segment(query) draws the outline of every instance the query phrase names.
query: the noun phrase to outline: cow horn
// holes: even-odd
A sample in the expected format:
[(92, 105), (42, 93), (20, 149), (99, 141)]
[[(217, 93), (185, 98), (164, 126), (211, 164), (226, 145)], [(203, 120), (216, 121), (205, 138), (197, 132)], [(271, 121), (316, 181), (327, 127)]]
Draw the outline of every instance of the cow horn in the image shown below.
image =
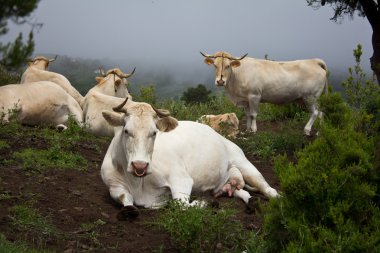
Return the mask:
[(120, 77), (124, 78), (128, 78), (133, 75), (136, 69), (136, 68), (135, 66), (132, 72), (128, 74), (124, 74), (121, 76)]
[(168, 110), (164, 109), (160, 109), (156, 108), (152, 105), (151, 106), (155, 112), (156, 112), (159, 117), (166, 117), (170, 116), (170, 112)]
[(127, 103), (128, 99), (128, 97), (126, 97), (126, 98), (121, 104), (117, 106), (112, 108), (113, 110), (113, 111), (117, 112), (121, 112), (127, 114), (127, 113), (126, 109), (123, 108), (126, 103)]
[(213, 55), (205, 54), (204, 53), (200, 51), (201, 55), (205, 57), (206, 58), (217, 58)]
[(232, 57), (228, 59), (232, 60), (238, 60), (239, 61), (245, 58), (248, 54), (248, 53), (244, 54), (242, 57), (238, 58), (234, 58)]
[(50, 62), (52, 62), (56, 60), (58, 55), (56, 55), (55, 58), (47, 60)]
[(103, 78), (104, 76), (105, 78), (106, 74), (101, 66), (100, 68), (99, 66), (99, 71)]

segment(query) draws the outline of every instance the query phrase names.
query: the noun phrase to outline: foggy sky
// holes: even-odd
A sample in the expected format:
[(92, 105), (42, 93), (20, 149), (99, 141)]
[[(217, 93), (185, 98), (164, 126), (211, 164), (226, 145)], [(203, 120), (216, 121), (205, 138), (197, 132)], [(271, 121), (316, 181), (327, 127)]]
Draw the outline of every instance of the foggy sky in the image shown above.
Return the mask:
[[(94, 0), (41, 0), (37, 9), (32, 16), (36, 21), (43, 23), (42, 29), (35, 33), (35, 54), (55, 54), (94, 59), (106, 59), (127, 62), (128, 67), (137, 65), (138, 69), (150, 66), (192, 66), (196, 69), (202, 69), (214, 73), (212, 69), (204, 64), (199, 51), (211, 54), (223, 50), (238, 56), (248, 53), (250, 57), (263, 58), (266, 53), (270, 59), (281, 60), (291, 60), (318, 57), (324, 59), (329, 66), (345, 69), (354, 64), (352, 50), (361, 42), (364, 51), (363, 62), (364, 67), (369, 68), (369, 58), (373, 53), (371, 42), (372, 31), (367, 19), (356, 16), (353, 20), (346, 17), (340, 25), (330, 20), (333, 15), (332, 7), (328, 6), (315, 10), (307, 5), (306, 0), (152, 0), (110, 0), (106, 1)], [(19, 31), (30, 31), (30, 26), (15, 26), (10, 23), (11, 32), (3, 38), (13, 39)]]

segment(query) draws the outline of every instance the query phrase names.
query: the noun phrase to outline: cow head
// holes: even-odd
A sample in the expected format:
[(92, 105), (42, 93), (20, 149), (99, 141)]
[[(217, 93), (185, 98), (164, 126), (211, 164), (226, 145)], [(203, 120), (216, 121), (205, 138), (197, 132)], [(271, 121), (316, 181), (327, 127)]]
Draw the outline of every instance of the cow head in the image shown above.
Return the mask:
[(114, 138), (118, 138), (117, 143), (117, 148), (119, 156), (125, 157), (127, 165), (124, 169), (126, 168), (126, 172), (131, 173), (136, 176), (142, 177), (150, 173), (149, 165), (151, 162), (155, 140), (159, 131), (167, 132), (177, 127), (178, 123), (176, 119), (170, 116), (170, 112), (162, 109), (157, 109), (150, 105), (151, 104), (133, 102), (128, 105), (127, 110), (124, 106), (128, 99), (128, 97), (123, 103), (112, 109), (116, 112), (106, 111), (102, 112), (103, 116), (111, 126), (122, 127), (122, 131), (116, 133)]
[(205, 58), (204, 62), (208, 65), (212, 65), (214, 66), (216, 70), (216, 74), (215, 85), (218, 86), (226, 86), (227, 84), (232, 71), (233, 70), (230, 69), (235, 68), (240, 66), (240, 60), (241, 60), (247, 56), (247, 54), (239, 58), (235, 58), (230, 54), (226, 52), (218, 52), (213, 55), (208, 55), (201, 52), (201, 53)]
[(33, 59), (29, 59), (28, 62), (28, 66), (30, 67), (39, 68), (37, 69), (47, 70), (50, 62), (55, 61), (57, 57), (57, 55), (56, 54), (55, 58), (49, 59), (45, 57), (41, 56), (36, 57)]
[(109, 70), (105, 73), (101, 68), (100, 71), (102, 75), (101, 77), (96, 77), (96, 80), (99, 86), (102, 86), (102, 93), (107, 95), (119, 97), (123, 98), (128, 97), (130, 97), (130, 95), (127, 88), (128, 83), (127, 78), (128, 78), (134, 74), (136, 68), (134, 68), (132, 72), (127, 74), (123, 73), (120, 69), (116, 68)]

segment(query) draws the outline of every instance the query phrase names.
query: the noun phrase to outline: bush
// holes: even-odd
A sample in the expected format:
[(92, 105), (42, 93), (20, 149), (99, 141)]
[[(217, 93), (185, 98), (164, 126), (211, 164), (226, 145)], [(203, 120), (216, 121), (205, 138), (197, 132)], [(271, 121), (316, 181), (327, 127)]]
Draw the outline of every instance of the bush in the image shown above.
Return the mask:
[(181, 98), (181, 100), (185, 102), (186, 104), (201, 103), (206, 103), (210, 101), (211, 97), (210, 98), (211, 91), (206, 88), (203, 84), (197, 84), (199, 85), (195, 88), (191, 87), (186, 90), (183, 94)]
[(150, 85), (149, 87), (141, 87), (140, 90), (140, 95), (138, 96), (134, 96), (133, 99), (134, 101), (143, 102), (151, 104), (155, 104), (156, 102), (155, 88), (154, 85)]
[(265, 252), (378, 252), (380, 248), (380, 212), (375, 203), (378, 181), (378, 170), (375, 153), (376, 148), (374, 139), (355, 129), (356, 123), (353, 117), (353, 112), (336, 93), (322, 98), (321, 106), (327, 112), (325, 119), (320, 128), (320, 136), (312, 143), (297, 154), (298, 164), (289, 163), (285, 156), (276, 159), (275, 168), (282, 186), (282, 197), (271, 202), (265, 213), (263, 232), (250, 246), (252, 252), (259, 250)]

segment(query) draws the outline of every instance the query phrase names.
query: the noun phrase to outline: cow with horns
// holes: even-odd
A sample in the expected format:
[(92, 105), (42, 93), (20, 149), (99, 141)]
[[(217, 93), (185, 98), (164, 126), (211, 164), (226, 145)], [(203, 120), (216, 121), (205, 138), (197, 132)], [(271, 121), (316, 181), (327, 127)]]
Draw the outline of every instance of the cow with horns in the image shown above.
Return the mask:
[(57, 57), (51, 59), (41, 56), (39, 56), (32, 59), (28, 60), (28, 66), (21, 78), (21, 83), (28, 83), (42, 81), (49, 81), (54, 83), (58, 85), (62, 88), (71, 96), (82, 106), (83, 100), (83, 96), (73, 87), (68, 79), (64, 76), (58, 73), (53, 72), (48, 70), (49, 63), (55, 61)]
[(112, 137), (114, 134), (114, 128), (108, 124), (99, 112), (103, 110), (108, 110), (122, 103), (126, 97), (132, 100), (132, 98), (127, 89), (127, 79), (135, 73), (135, 67), (131, 73), (123, 73), (119, 68), (115, 68), (107, 71), (106, 73), (100, 69), (101, 77), (96, 77), (97, 84), (89, 90), (85, 97), (83, 104), (83, 113), (87, 129), (92, 133), (98, 136), (108, 136)]
[(224, 192), (240, 198), (247, 204), (251, 204), (253, 200), (248, 192), (242, 188), (247, 184), (256, 188), (266, 196), (271, 198), (279, 196), (277, 191), (268, 184), (260, 172), (248, 161), (243, 152), (237, 145), (220, 135), (207, 125), (190, 121), (178, 121), (170, 115), (169, 111), (155, 108), (148, 103), (130, 102), (126, 105), (127, 99), (113, 110), (115, 111), (102, 111), (103, 116), (116, 130), (103, 161), (101, 168), (102, 179), (109, 189), (111, 197), (123, 206), (119, 217), (132, 218), (138, 215), (137, 205), (147, 208), (157, 208), (162, 206), (169, 197), (182, 201), (186, 206), (197, 205), (205, 205), (200, 201), (194, 201), (190, 203), (190, 194), (212, 190), (217, 197)]
[(224, 87), (231, 100), (238, 106), (244, 108), (247, 121), (247, 131), (257, 132), (256, 120), (260, 102), (266, 103), (281, 104), (298, 101), (304, 103), (312, 115), (304, 128), (305, 135), (310, 135), (312, 126), (317, 117), (322, 117), (322, 113), (318, 108), (317, 101), (323, 91), (327, 92), (327, 67), (324, 61), (320, 59), (311, 59), (280, 62), (276, 61), (256, 59), (244, 56), (237, 58), (226, 52), (218, 52), (213, 55), (201, 53), (205, 58), (204, 62), (215, 67), (215, 85)]

